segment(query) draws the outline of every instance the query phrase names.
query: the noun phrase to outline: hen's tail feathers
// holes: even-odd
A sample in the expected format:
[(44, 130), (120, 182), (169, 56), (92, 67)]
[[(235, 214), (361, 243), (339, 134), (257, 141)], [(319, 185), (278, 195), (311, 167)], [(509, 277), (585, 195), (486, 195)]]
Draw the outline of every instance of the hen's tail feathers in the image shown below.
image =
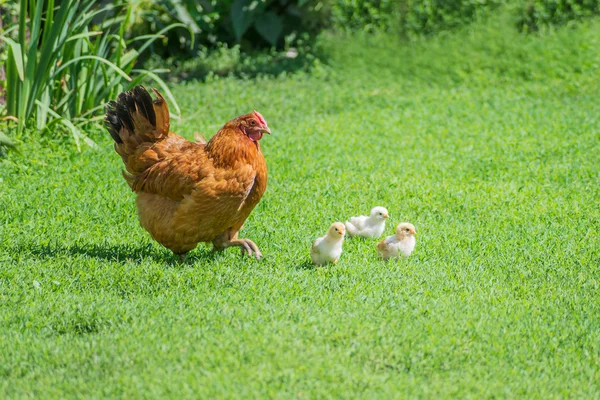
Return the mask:
[(105, 126), (117, 144), (123, 144), (132, 136), (149, 141), (155, 142), (163, 138), (168, 134), (170, 124), (170, 120), (167, 103), (162, 96), (156, 89), (152, 89), (158, 99), (152, 100), (151, 96), (143, 86), (136, 86), (133, 90), (120, 93), (117, 98), (117, 101), (110, 101), (107, 105), (106, 109)]
[(170, 120), (167, 103), (162, 96), (156, 89), (152, 89), (157, 98), (154, 101), (143, 86), (136, 86), (130, 91), (120, 93), (115, 101), (110, 101), (106, 107), (105, 125), (115, 142), (115, 149), (122, 158), (128, 172), (133, 175), (137, 175), (154, 163), (157, 155), (143, 154), (151, 148), (153, 144), (166, 138), (169, 134)]
[(358, 233), (358, 229), (351, 223), (352, 222), (346, 221), (345, 225), (346, 227), (347, 233), (348, 231), (349, 236), (354, 236)]

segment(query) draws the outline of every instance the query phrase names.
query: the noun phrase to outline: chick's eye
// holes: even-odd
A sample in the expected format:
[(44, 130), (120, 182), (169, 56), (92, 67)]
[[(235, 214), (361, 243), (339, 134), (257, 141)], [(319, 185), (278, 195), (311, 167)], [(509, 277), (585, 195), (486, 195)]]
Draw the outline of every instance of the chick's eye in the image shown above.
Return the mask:
[(337, 227), (336, 229), (335, 227), (335, 231), (338, 231)]

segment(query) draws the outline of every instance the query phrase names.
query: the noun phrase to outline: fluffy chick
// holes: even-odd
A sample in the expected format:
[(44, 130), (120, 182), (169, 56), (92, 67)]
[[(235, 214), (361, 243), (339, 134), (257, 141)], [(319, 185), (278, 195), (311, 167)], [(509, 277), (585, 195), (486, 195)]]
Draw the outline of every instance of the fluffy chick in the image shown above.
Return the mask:
[(318, 238), (314, 242), (311, 249), (311, 257), (313, 264), (318, 265), (326, 264), (330, 262), (337, 263), (338, 260), (342, 252), (342, 246), (346, 228), (342, 222), (335, 222), (330, 227), (326, 235)]
[(359, 236), (369, 238), (377, 238), (381, 236), (385, 229), (385, 221), (389, 216), (388, 210), (383, 207), (374, 207), (371, 211), (369, 216), (363, 216), (351, 217), (349, 221), (346, 222), (346, 226), (348, 231), (349, 236)]
[(416, 245), (416, 237), (415, 239), (416, 231), (414, 225), (405, 221), (397, 226), (395, 234), (390, 236), (377, 244), (378, 254), (386, 260), (390, 258), (396, 258), (400, 256), (400, 252), (404, 256), (409, 257)]

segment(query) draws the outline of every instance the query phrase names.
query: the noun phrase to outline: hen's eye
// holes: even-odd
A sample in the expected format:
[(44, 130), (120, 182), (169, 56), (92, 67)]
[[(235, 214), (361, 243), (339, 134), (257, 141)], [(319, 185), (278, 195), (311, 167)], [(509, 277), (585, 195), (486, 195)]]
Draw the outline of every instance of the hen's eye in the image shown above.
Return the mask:
[(252, 126), (256, 125), (256, 123), (253, 119), (252, 121), (251, 119), (250, 124)]

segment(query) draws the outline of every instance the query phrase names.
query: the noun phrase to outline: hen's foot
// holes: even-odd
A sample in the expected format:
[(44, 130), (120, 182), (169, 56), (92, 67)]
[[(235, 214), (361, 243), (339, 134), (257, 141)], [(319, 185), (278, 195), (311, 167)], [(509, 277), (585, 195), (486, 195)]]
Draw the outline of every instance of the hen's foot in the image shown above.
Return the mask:
[(254, 256), (257, 260), (262, 258), (262, 254), (254, 242), (249, 239), (239, 239), (238, 238), (225, 241), (213, 242), (213, 251), (220, 251), (228, 247), (236, 246), (240, 247), (242, 255), (246, 255), (250, 257)]
[(254, 256), (258, 260), (262, 259), (262, 254), (254, 242), (249, 239), (236, 239), (231, 241), (231, 246), (239, 246), (241, 250), (242, 255), (246, 255), (250, 257)]

